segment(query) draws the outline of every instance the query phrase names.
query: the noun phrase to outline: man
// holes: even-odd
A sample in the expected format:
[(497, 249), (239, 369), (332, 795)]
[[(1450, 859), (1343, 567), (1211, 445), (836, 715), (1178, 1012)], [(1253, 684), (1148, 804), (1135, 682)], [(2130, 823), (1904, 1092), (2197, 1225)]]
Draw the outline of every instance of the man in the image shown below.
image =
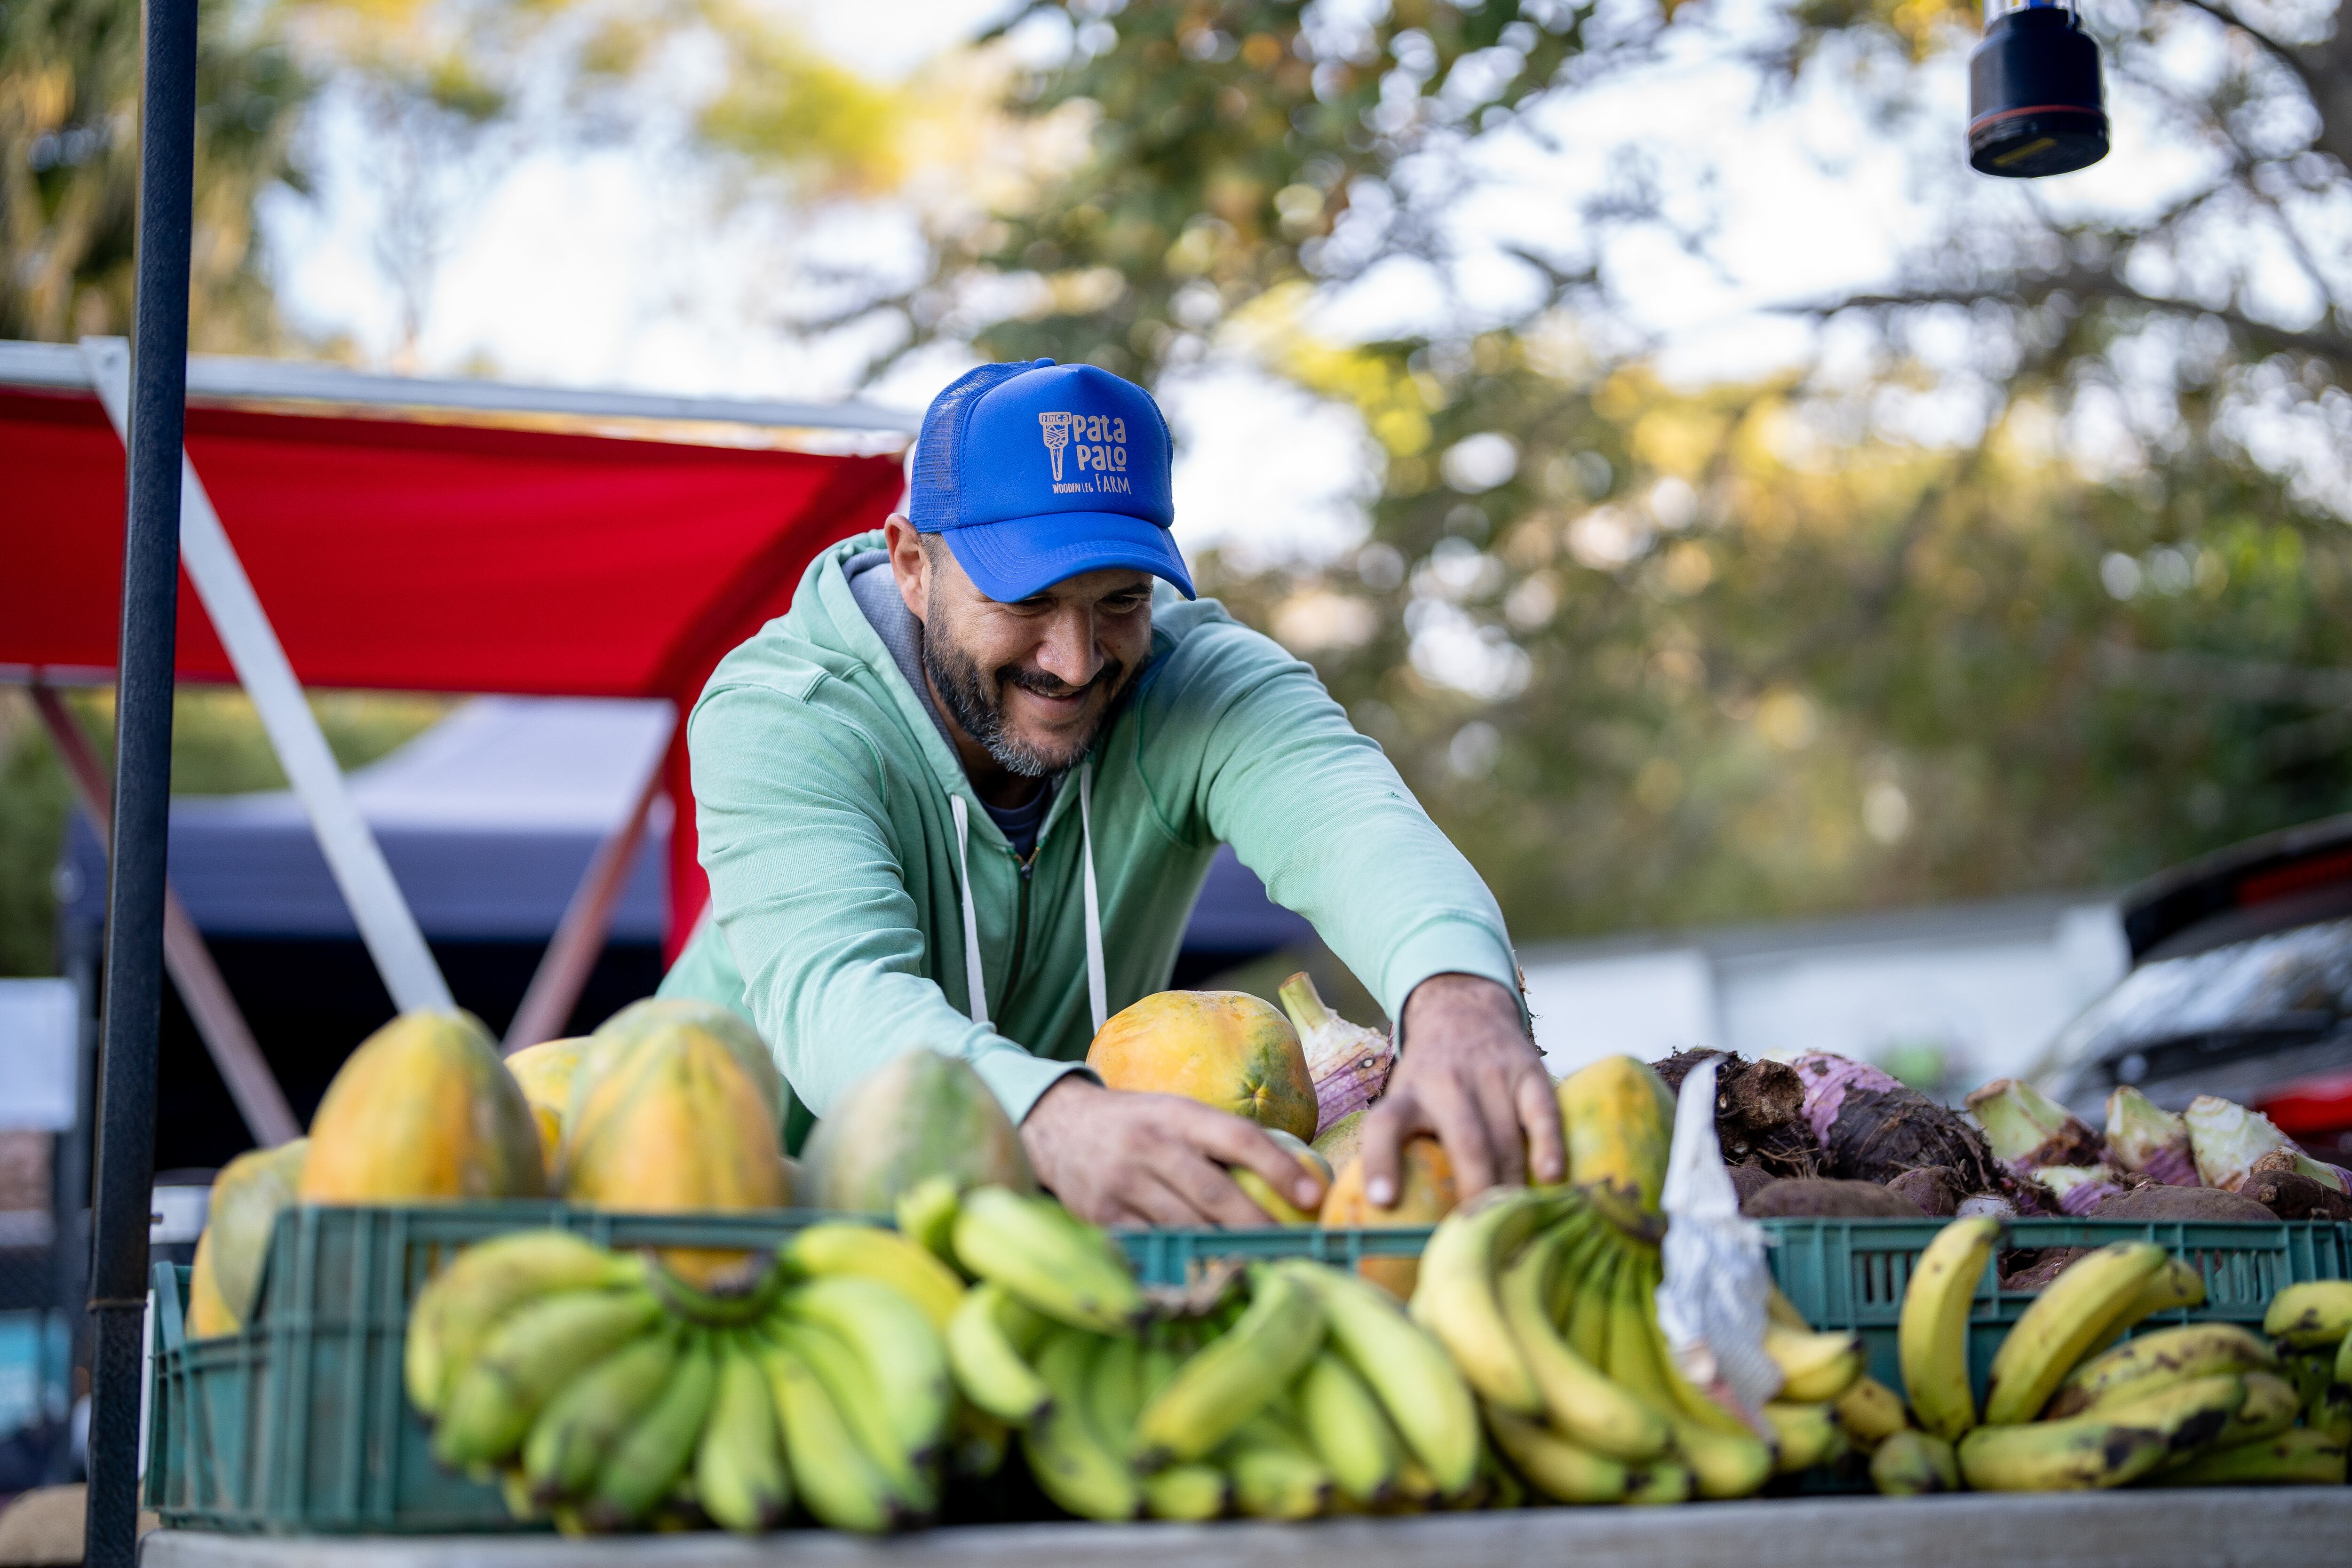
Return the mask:
[(1170, 436), (1144, 391), (1094, 367), (1040, 362), (979, 367), (932, 402), (915, 451), (907, 513), (821, 554), (788, 611), (721, 662), (688, 721), (701, 858), (711, 882), (711, 914), (661, 987), (741, 1010), (772, 1045), (796, 1102), (794, 1133), (866, 1072), (910, 1047), (968, 1060), (1015, 1121), (1039, 1179), (1080, 1216), (1111, 1225), (1265, 1224), (1226, 1172), (1245, 1166), (1311, 1206), (1320, 1190), (1254, 1124), (1187, 1099), (1105, 1090), (1082, 1064), (1101, 1019), (1166, 985), (1195, 895), (1219, 842), (1231, 842), (1279, 903), (1301, 913), (1401, 1023), (1399, 1068), (1363, 1131), (1368, 1196), (1392, 1204), (1402, 1141), (1433, 1132), (1445, 1144), (1463, 1189), (1563, 1174), (1558, 1112), (1518, 1001), (1514, 958), (1493, 897), (1307, 667), (1193, 594), (1171, 525)]

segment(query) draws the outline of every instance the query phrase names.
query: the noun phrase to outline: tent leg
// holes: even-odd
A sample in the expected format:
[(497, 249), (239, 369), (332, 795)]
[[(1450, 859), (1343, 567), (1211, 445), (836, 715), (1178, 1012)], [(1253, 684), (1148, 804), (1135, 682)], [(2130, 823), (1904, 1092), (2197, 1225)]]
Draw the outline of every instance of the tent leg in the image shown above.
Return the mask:
[(635, 858), (651, 809), (664, 784), (667, 737), (656, 754), (626, 820), (604, 838), (580, 882), (536, 970), (502, 1043), (507, 1054), (559, 1036), (605, 943), (611, 917)]
[[(250, 1134), (261, 1147), (273, 1147), (301, 1136), (299, 1124), (191, 917), (166, 878), (164, 892), (163, 954), (165, 966)], [(32, 689), (35, 702), (84, 807), (102, 838), (110, 833), (110, 808), (106, 780), (79, 725), (53, 688), (37, 683)]]
[[(181, 522), (185, 568), (244, 687), (253, 701), (281, 766), (311, 821), (314, 834), (397, 1009), (453, 1011), (457, 1005), (372, 831), (362, 814), (303, 695), (286, 654), (198, 476), (182, 451)], [(123, 428), (126, 377), (120, 340), (83, 339), (94, 389), (119, 429)]]
[(172, 735), (189, 291), (197, 27), (197, 0), (146, 0), (135, 291), (135, 361), (128, 369), (126, 511), (104, 979), (91, 1305), (96, 1327), (85, 1544), (89, 1568), (135, 1568), (144, 1313), (152, 1179), (155, 1070), (163, 980), (162, 952)]

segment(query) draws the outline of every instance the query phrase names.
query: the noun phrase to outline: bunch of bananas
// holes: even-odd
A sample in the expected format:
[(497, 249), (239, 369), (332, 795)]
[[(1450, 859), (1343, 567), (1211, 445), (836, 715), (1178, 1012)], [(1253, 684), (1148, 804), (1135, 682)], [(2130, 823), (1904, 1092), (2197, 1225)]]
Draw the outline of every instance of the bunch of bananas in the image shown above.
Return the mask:
[(2028, 1491), (2105, 1489), (2136, 1483), (2190, 1485), (2343, 1482), (2352, 1416), (2352, 1354), (2336, 1352), (2352, 1323), (2352, 1281), (2288, 1287), (2273, 1304), (2268, 1333), (2304, 1356), (2303, 1370), (2282, 1361), (2271, 1340), (2229, 1322), (2190, 1323), (2123, 1339), (2155, 1312), (2202, 1304), (2206, 1291), (2200, 1271), (2152, 1242), (2119, 1242), (2085, 1254), (2056, 1277), (2012, 1327), (1993, 1357), (1980, 1409), (1971, 1384), (1967, 1339), (1976, 1289), (2000, 1233), (1997, 1220), (1969, 1218), (1945, 1227), (1915, 1264), (1901, 1309), (1897, 1338), (1903, 1379), (1921, 1430), (1880, 1446), (1872, 1470), (1882, 1490), (1902, 1493), (1954, 1489)]

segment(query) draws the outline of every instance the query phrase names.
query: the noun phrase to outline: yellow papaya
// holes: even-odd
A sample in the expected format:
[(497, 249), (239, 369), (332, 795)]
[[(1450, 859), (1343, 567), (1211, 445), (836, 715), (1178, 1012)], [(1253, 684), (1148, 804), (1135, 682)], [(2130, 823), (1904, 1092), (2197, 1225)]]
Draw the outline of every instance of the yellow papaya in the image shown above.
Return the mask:
[(254, 1150), (235, 1158), (217, 1174), (211, 1189), (205, 1227), (200, 1236), (192, 1270), (186, 1329), (190, 1338), (207, 1338), (237, 1332), (252, 1315), (272, 1231), (278, 1213), (293, 1204), (310, 1142), (301, 1138), (275, 1148)]
[[(1360, 1155), (1340, 1166), (1328, 1191), (1318, 1217), (1324, 1228), (1398, 1228), (1433, 1226), (1450, 1213), (1460, 1200), (1455, 1175), (1441, 1143), (1425, 1135), (1407, 1141), (1401, 1153), (1397, 1203), (1385, 1210), (1372, 1205), (1366, 1191), (1363, 1164)], [(1404, 1301), (1411, 1299), (1418, 1281), (1419, 1256), (1364, 1256), (1358, 1264), (1359, 1273)]]
[[(791, 1199), (777, 1131), (758, 1092), (734, 1053), (709, 1033), (690, 1024), (658, 1028), (624, 1049), (587, 1089), (567, 1130), (562, 1163), (564, 1197), (575, 1203), (615, 1211), (662, 1213), (783, 1207)], [(740, 1272), (748, 1256), (740, 1249), (667, 1249), (660, 1259), (674, 1273), (698, 1289), (722, 1288)]]
[(1305, 1140), (1313, 1139), (1320, 1114), (1315, 1087), (1297, 1031), (1280, 1009), (1248, 993), (1226, 991), (1165, 991), (1143, 998), (1107, 1020), (1090, 1044), (1086, 1061), (1111, 1089), (1171, 1093), (1198, 1101)]
[(537, 1124), (522, 1090), (499, 1059), (494, 1041), (469, 1013), (418, 1011), (397, 1017), (362, 1043), (336, 1073), (314, 1117), (298, 1195), (305, 1204), (382, 1204), (406, 1201), (544, 1196), (547, 1185)]
[(1662, 1079), (1642, 1061), (1620, 1054), (1595, 1061), (1561, 1081), (1556, 1090), (1567, 1149), (1569, 1181), (1592, 1197), (1597, 1207), (1622, 1228), (1636, 1233), (1663, 1231), (1660, 1205), (1671, 1140), (1675, 1103)]
[(589, 1038), (590, 1044), (573, 1078), (574, 1107), (586, 1086), (625, 1049), (663, 1029), (680, 1024), (694, 1027), (715, 1039), (734, 1056), (780, 1127), (785, 1103), (785, 1085), (770, 1050), (751, 1023), (726, 1007), (697, 998), (653, 997), (628, 1005), (599, 1026)]
[(907, 1050), (850, 1087), (816, 1124), (802, 1151), (805, 1201), (813, 1207), (845, 1212), (894, 1213), (898, 1199), (929, 1177), (947, 1176), (959, 1193), (985, 1186), (1002, 1186), (1028, 1194), (1037, 1186), (1015, 1125), (970, 1063), (932, 1051)]
[(590, 1037), (575, 1037), (547, 1041), (523, 1049), (505, 1058), (505, 1064), (528, 1100), (540, 1134), (543, 1163), (551, 1177), (556, 1172), (565, 1118), (569, 1111), (575, 1075), (592, 1042)]

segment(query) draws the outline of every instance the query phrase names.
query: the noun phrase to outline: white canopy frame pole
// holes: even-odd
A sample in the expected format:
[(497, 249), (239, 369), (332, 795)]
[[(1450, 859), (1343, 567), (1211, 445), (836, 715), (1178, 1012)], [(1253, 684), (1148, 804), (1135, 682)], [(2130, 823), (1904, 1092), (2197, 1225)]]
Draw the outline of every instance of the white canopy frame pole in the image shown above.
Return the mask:
[[(289, 661), (193, 465), (184, 450), (180, 557), (244, 687), (256, 706), (278, 759), (310, 821), (316, 838), (397, 1009), (455, 1011), (456, 1003), (414, 916), (316, 722)], [(99, 397), (120, 436), (127, 426), (131, 350), (126, 340), (85, 337), (80, 345)]]

